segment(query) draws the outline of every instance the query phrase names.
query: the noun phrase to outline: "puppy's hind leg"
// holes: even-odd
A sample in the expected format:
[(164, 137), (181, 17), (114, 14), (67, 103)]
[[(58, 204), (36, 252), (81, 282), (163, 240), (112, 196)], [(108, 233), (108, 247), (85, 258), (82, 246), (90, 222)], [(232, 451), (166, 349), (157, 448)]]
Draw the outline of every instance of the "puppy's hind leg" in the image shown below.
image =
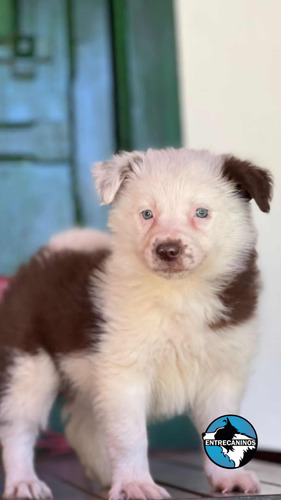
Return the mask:
[(90, 402), (77, 398), (65, 407), (63, 414), (67, 420), (65, 432), (69, 442), (76, 452), (79, 458), (81, 463), (85, 468), (86, 473), (89, 478), (96, 480), (104, 487), (111, 486), (112, 476), (111, 466), (108, 451), (106, 447), (105, 438), (98, 420), (94, 414), (93, 408)]
[(34, 355), (20, 353), (16, 353), (6, 372), (6, 383), (0, 400), (0, 437), (3, 447), (2, 456), (5, 473), (5, 485), (4, 498), (52, 498), (51, 490), (36, 476), (33, 461), (33, 449), (39, 430), (46, 427), (49, 413), (58, 389), (58, 377), (54, 366), (49, 356), (41, 351)]

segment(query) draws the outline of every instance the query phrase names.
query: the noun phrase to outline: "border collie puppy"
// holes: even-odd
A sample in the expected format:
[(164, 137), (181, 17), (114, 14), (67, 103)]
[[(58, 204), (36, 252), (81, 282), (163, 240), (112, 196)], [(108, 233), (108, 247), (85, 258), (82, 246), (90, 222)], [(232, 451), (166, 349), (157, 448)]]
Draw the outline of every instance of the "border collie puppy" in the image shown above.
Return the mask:
[[(146, 152), (120, 153), (109, 161), (97, 164), (93, 174), (102, 204), (113, 204), (109, 219), (112, 236), (97, 232), (79, 230), (56, 237), (19, 270), (5, 293), (0, 309), (0, 390), (0, 438), (2, 442), (5, 474), (5, 498), (46, 498), (51, 496), (50, 490), (36, 475), (33, 464), (33, 447), (39, 430), (45, 428), (50, 410), (59, 390), (64, 389), (68, 396), (66, 433), (89, 475), (96, 478), (105, 486), (110, 486), (109, 499), (155, 499), (168, 497), (167, 492), (153, 481), (148, 467), (146, 423), (150, 420), (190, 412), (201, 435), (212, 420), (223, 414), (237, 414), (257, 342), (256, 310), (259, 288), (259, 276), (256, 261), (256, 234), (249, 201), (253, 198), (263, 212), (268, 212), (273, 180), (267, 171), (231, 156), (216, 156), (208, 152), (184, 149), (150, 150)], [(219, 468), (205, 456), (205, 471), (213, 488), (227, 493), (237, 488), (245, 492), (258, 491), (259, 483), (255, 475), (244, 468), (233, 470)]]

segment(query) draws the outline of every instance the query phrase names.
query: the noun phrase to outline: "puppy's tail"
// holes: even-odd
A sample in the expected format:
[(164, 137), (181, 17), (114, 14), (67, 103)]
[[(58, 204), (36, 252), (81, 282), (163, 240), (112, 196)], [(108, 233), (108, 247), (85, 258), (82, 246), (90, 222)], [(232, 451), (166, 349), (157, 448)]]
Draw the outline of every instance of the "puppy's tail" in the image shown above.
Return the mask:
[(109, 233), (108, 233), (93, 229), (79, 228), (74, 228), (67, 231), (56, 235), (52, 237), (47, 246), (47, 247), (53, 251), (60, 251), (68, 249), (73, 250), (89, 252), (97, 250), (107, 249), (111, 249), (111, 237)]

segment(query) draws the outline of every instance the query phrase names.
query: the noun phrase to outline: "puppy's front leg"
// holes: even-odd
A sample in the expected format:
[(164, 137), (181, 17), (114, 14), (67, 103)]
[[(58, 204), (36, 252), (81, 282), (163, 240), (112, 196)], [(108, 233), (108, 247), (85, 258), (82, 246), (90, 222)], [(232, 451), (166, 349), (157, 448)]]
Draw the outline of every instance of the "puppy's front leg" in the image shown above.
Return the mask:
[(102, 401), (100, 405), (101, 412), (101, 416), (104, 428), (106, 444), (111, 462), (112, 474), (112, 486), (109, 495), (110, 500), (118, 500), (122, 498), (129, 499), (152, 499), (169, 498), (168, 493), (154, 482), (150, 474), (149, 469), (147, 454), (146, 409), (147, 402), (144, 388), (138, 382), (131, 380), (122, 380), (116, 375), (118, 379), (118, 385), (115, 383), (110, 384), (110, 388), (102, 390)]
[[(193, 410), (194, 420), (200, 435), (205, 432), (210, 423), (217, 418), (223, 415), (239, 414), (240, 402), (245, 382), (240, 380), (229, 373), (221, 373), (206, 383), (205, 390), (202, 388), (201, 394), (197, 398)], [(213, 463), (204, 452), (204, 469), (213, 490), (228, 493), (234, 491), (241, 491), (245, 493), (254, 493), (259, 491), (260, 487), (258, 479), (254, 472), (247, 470), (245, 467), (236, 469), (224, 469)]]

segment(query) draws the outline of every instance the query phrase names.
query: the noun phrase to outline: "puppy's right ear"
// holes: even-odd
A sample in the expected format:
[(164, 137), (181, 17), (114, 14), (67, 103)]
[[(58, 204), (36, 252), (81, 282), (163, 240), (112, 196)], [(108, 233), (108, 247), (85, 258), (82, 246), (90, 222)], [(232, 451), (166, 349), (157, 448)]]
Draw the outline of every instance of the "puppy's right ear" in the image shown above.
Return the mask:
[(137, 173), (140, 169), (143, 159), (144, 154), (142, 152), (135, 151), (131, 152), (121, 152), (113, 156), (109, 161), (97, 162), (94, 166), (92, 173), (95, 180), (95, 184), (101, 201), (101, 205), (109, 204), (113, 202), (123, 183), (132, 173)]

